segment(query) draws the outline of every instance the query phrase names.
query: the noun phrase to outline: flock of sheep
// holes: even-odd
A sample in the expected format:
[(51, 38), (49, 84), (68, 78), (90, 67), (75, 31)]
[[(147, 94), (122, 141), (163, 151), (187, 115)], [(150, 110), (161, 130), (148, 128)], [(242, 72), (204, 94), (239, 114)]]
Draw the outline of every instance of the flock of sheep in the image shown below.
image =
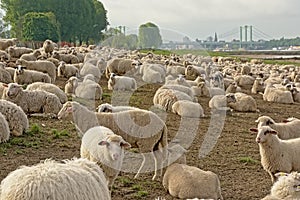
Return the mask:
[[(111, 199), (111, 188), (125, 160), (131, 159), (132, 155), (139, 156), (141, 161), (133, 160), (137, 166), (135, 178), (149, 166), (154, 173), (152, 180), (161, 178), (163, 187), (174, 197), (185, 199), (223, 199), (221, 192), (221, 184), (217, 174), (186, 164), (185, 150), (180, 142), (168, 139), (168, 128), (162, 118), (154, 112), (135, 107), (124, 105), (100, 104), (95, 109), (95, 102), (102, 99), (103, 91), (99, 81), (103, 78), (107, 80), (107, 88), (114, 93), (131, 94), (144, 84), (160, 84), (153, 97), (153, 106), (164, 112), (172, 112), (184, 118), (201, 118), (206, 116), (202, 105), (197, 100), (202, 97), (209, 97), (209, 108), (211, 113), (258, 112), (257, 103), (251, 94), (261, 94), (264, 101), (286, 104), (300, 104), (300, 68), (293, 65), (276, 65), (266, 64), (254, 59), (249, 62), (241, 62), (229, 57), (208, 57), (186, 54), (182, 56), (174, 55), (167, 56), (116, 49), (106, 47), (98, 48), (94, 46), (84, 47), (59, 47), (49, 39), (45, 41), (43, 47), (35, 50), (23, 47), (18, 47), (16, 39), (0, 39), (0, 142), (5, 142), (26, 132), (29, 127), (28, 116), (33, 115), (56, 118), (74, 123), (81, 138), (80, 158), (76, 158), (59, 162), (50, 159), (30, 167), (23, 166), (12, 172), (0, 183), (0, 200), (43, 199)], [(297, 158), (300, 152), (300, 119), (291, 118), (282, 123), (276, 123), (270, 116), (262, 116), (257, 119), (258, 126), (249, 130), (257, 134), (256, 141), (259, 146), (262, 167), (269, 173), (274, 184), (269, 195), (263, 199), (300, 199), (300, 162)], [(63, 89), (56, 85), (57, 79), (67, 79)], [(68, 101), (69, 97), (87, 100), (82, 102)], [(131, 152), (129, 148), (137, 148), (138, 154)]]

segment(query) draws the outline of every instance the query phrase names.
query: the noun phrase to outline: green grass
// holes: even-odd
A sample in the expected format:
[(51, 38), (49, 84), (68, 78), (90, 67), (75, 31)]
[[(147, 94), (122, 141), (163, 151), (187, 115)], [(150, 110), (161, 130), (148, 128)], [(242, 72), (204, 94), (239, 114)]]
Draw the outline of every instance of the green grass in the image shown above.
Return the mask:
[(168, 55), (172, 54), (172, 51), (159, 49), (144, 49), (140, 50), (141, 53), (145, 53), (152, 52), (153, 54), (162, 55)]
[(259, 163), (258, 161), (250, 157), (240, 157), (238, 158), (239, 162), (244, 163), (254, 164)]
[(122, 182), (122, 184), (124, 187), (128, 187), (132, 185), (133, 183), (133, 181), (125, 177), (119, 177), (118, 180), (121, 184)]
[(134, 195), (136, 196), (134, 197), (141, 198), (148, 196), (149, 193), (146, 191), (138, 191), (136, 195)]
[(262, 61), (266, 64), (270, 64), (275, 65), (275, 64), (284, 65), (291, 65), (300, 66), (300, 63), (298, 63), (290, 61), (286, 61), (282, 60), (283, 61), (277, 60), (264, 60)]
[(31, 136), (36, 135), (42, 133), (41, 127), (37, 124), (35, 122), (26, 133)]
[(56, 129), (52, 129), (51, 132), (52, 136), (53, 134), (53, 139), (59, 139), (63, 137), (69, 137), (72, 136), (68, 133), (69, 132), (65, 130), (59, 131)]

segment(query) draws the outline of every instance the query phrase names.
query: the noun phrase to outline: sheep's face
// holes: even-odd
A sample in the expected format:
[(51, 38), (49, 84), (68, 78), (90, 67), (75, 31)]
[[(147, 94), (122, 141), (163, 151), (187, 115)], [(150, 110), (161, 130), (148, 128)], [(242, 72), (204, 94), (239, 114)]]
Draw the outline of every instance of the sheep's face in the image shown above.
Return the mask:
[(271, 135), (277, 135), (277, 132), (271, 128), (267, 126), (263, 126), (257, 129), (258, 128), (251, 128), (250, 130), (251, 132), (255, 132), (257, 133), (256, 142), (260, 144), (263, 143), (264, 143), (269, 139), (267, 138), (274, 137)]
[[(275, 176), (278, 177), (278, 180), (274, 185), (271, 190), (271, 193), (277, 196), (279, 196), (283, 198), (283, 194), (281, 188), (287, 188), (283, 191), (285, 191), (284, 195), (287, 196), (291, 195), (291, 196), (296, 194), (294, 193), (299, 193), (296, 195), (299, 195), (300, 191), (300, 174), (296, 172), (293, 172), (289, 174), (287, 173), (279, 172), (281, 173), (276, 173)], [(281, 192), (278, 194), (276, 193)]]
[(231, 103), (235, 103), (236, 101), (235, 95), (234, 94), (230, 94), (230, 93), (226, 95), (227, 102), (228, 104)]
[(63, 106), (59, 112), (57, 116), (58, 116), (58, 119), (71, 119), (72, 121), (73, 117), (72, 115), (73, 111), (73, 107), (71, 102), (66, 102)]
[(15, 83), (10, 83), (9, 85), (8, 83), (8, 87), (7, 90), (6, 95), (11, 98), (16, 97), (22, 89), (21, 85), (19, 85)]
[(274, 120), (273, 121), (270, 117), (266, 116), (262, 116), (258, 118), (255, 122), (259, 123), (258, 124), (257, 128), (258, 127), (259, 128), (263, 126), (267, 126), (271, 125), (275, 123)]
[(18, 65), (15, 72), (17, 75), (20, 75), (24, 73), (24, 69), (26, 69), (20, 65)]

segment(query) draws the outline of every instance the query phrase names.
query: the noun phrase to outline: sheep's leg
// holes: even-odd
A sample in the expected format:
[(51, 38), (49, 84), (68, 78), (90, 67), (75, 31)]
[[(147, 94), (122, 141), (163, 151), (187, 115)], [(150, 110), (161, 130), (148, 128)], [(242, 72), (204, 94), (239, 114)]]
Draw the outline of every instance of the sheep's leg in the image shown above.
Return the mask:
[(136, 179), (141, 171), (145, 163), (145, 157), (143, 153), (142, 152), (143, 159), (142, 163), (137, 173), (134, 177), (134, 179)]
[(154, 177), (153, 175), (152, 180), (155, 180), (157, 176), (157, 164), (158, 166), (156, 155), (155, 157), (154, 152), (150, 153), (152, 154), (154, 161)]

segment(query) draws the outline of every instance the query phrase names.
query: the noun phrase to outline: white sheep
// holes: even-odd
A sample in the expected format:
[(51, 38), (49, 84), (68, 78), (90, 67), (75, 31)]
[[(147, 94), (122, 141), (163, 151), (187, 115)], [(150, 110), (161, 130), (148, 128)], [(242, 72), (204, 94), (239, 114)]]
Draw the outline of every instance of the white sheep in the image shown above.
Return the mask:
[(70, 77), (67, 81), (64, 88), (65, 93), (69, 96), (70, 96), (74, 94), (75, 94), (75, 89), (77, 88), (79, 81), (79, 79), (78, 78), (73, 76), (74, 77)]
[(73, 65), (71, 64), (67, 64), (63, 61), (60, 61), (60, 63), (57, 69), (58, 73), (58, 77), (64, 77), (69, 78), (73, 76), (77, 76), (79, 72), (79, 69)]
[(106, 73), (105, 71), (107, 79), (109, 79), (111, 75), (111, 73), (114, 73), (118, 75), (123, 75), (128, 72), (133, 71), (135, 71), (137, 65), (138, 66), (142, 64), (138, 61), (127, 59), (119, 58), (115, 58), (110, 60), (107, 62)]
[(261, 157), (261, 163), (265, 171), (267, 171), (271, 177), (273, 184), (275, 180), (275, 173), (280, 172), (284, 172), (289, 173), (292, 171), (300, 171), (300, 163), (298, 158), (300, 154), (300, 138), (297, 138), (285, 140), (281, 140), (277, 135), (277, 131), (268, 126), (262, 126), (259, 128), (251, 128), (250, 131), (257, 133), (256, 141), (258, 144)]
[(166, 81), (166, 83), (164, 84), (169, 85), (181, 85), (186, 87), (190, 87), (191, 86), (189, 82), (186, 80), (184, 75), (180, 74), (179, 74), (177, 78), (174, 80)]
[(29, 122), (27, 117), (25, 113), (20, 106), (16, 105), (16, 104), (6, 100), (0, 99), (0, 113), (2, 113), (5, 117), (8, 123), (10, 131), (10, 134), (15, 136), (19, 136), (21, 135), (28, 130), (29, 126)]
[(16, 42), (19, 41), (15, 38), (11, 38), (9, 39), (0, 39), (0, 50), (6, 50), (8, 47), (16, 45)]
[(99, 164), (103, 170), (110, 187), (111, 187), (121, 168), (124, 156), (124, 149), (128, 149), (132, 146), (121, 137), (121, 136), (114, 134), (114, 132), (108, 128), (101, 126), (96, 126), (91, 128), (84, 133), (81, 144), (80, 150), (80, 154), (82, 158), (86, 158)]
[(161, 164), (157, 158), (162, 155), (160, 152), (164, 153), (163, 149), (167, 144), (167, 128), (164, 122), (153, 112), (144, 110), (132, 110), (115, 113), (97, 113), (89, 110), (85, 107), (76, 102), (66, 102), (63, 106), (58, 115), (58, 119), (67, 119), (75, 122), (78, 131), (82, 134), (90, 128), (99, 125), (104, 126), (112, 130), (116, 134), (121, 136), (135, 148), (138, 148), (143, 157), (143, 161), (135, 177), (136, 178), (139, 174), (144, 166), (146, 161), (154, 159), (154, 175), (152, 179), (156, 179), (159, 164)]
[(168, 148), (168, 166), (164, 174), (162, 183), (164, 188), (175, 198), (186, 199), (198, 198), (203, 199), (217, 199), (223, 200), (221, 192), (220, 182), (218, 176), (214, 173), (210, 171), (205, 171), (193, 166), (186, 165), (186, 163), (183, 148), (178, 145), (173, 146)]
[(147, 83), (162, 83), (165, 81), (166, 71), (166, 70), (163, 65), (157, 64), (152, 64), (146, 63), (142, 65), (140, 65), (138, 70), (139, 72), (142, 76), (142, 80)]
[(206, 74), (204, 69), (201, 67), (194, 66), (190, 65), (188, 65), (185, 69), (185, 75), (189, 77), (193, 77), (195, 78), (199, 76), (202, 76), (204, 73), (204, 75)]
[(265, 87), (265, 86), (264, 82), (262, 78), (257, 77), (255, 80), (251, 89), (251, 93), (255, 94), (260, 93), (258, 92), (264, 93)]
[(160, 89), (170, 89), (182, 92), (188, 95), (193, 99), (195, 98), (195, 96), (193, 90), (189, 87), (181, 85), (175, 84), (166, 84), (162, 86), (161, 85)]
[(99, 68), (95, 65), (89, 62), (85, 62), (80, 70), (79, 74), (83, 77), (84, 76), (88, 75), (89, 74), (93, 74), (95, 78), (95, 82), (98, 83), (99, 83), (99, 82), (101, 78), (102, 74)]
[(43, 46), (44, 47), (42, 47), (47, 56), (51, 55), (54, 50), (55, 46), (55, 44), (50, 40), (48, 39), (44, 41)]
[(140, 109), (139, 108), (128, 106), (112, 106), (111, 104), (105, 103), (100, 105), (97, 108), (98, 112), (120, 112), (130, 110)]
[(267, 116), (261, 116), (254, 122), (257, 122), (258, 123), (257, 128), (259, 128), (262, 126), (268, 126), (277, 131), (278, 135), (279, 138), (284, 140), (285, 139), (297, 138), (300, 137), (300, 120), (294, 118), (293, 120), (289, 119), (285, 122), (280, 123), (276, 123), (271, 117)]
[(285, 200), (300, 199), (300, 174), (296, 172), (288, 173), (279, 172), (274, 175), (279, 178), (278, 179), (274, 184), (271, 189), (271, 194), (262, 199), (263, 200)]
[(232, 102), (236, 102), (235, 96), (232, 94), (227, 94), (225, 95), (216, 95), (211, 98), (209, 102), (209, 107), (210, 107), (212, 111), (217, 110), (229, 110), (228, 105), (228, 104)]
[(12, 77), (13, 78), (7, 69), (4, 65), (0, 64), (0, 82), (7, 83), (7, 84), (13, 81)]
[(172, 112), (179, 115), (183, 117), (188, 117), (195, 118), (204, 117), (204, 112), (202, 106), (198, 103), (193, 102), (185, 100), (178, 100), (180, 101), (176, 101), (172, 106)]
[(251, 88), (255, 80), (255, 78), (251, 76), (247, 75), (239, 75), (237, 76), (236, 77), (235, 75), (234, 80), (237, 84), (239, 86), (242, 88), (248, 89), (249, 87)]
[(108, 81), (108, 88), (109, 90), (124, 91), (135, 91), (137, 88), (137, 84), (135, 79), (130, 77), (124, 76), (119, 76), (113, 73), (112, 72)]
[(0, 112), (0, 143), (5, 142), (8, 140), (9, 140), (10, 135), (10, 131), (8, 123), (4, 115)]
[(64, 91), (59, 88), (59, 87), (55, 85), (50, 83), (36, 82), (35, 83), (29, 84), (26, 88), (26, 90), (31, 91), (36, 90), (40, 90), (48, 92), (56, 95), (59, 99), (62, 104), (63, 104), (68, 100), (67, 96), (64, 92)]
[(35, 50), (31, 53), (24, 54), (19, 58), (22, 59), (29, 61), (36, 61), (39, 56), (41, 56), (41, 51), (38, 49)]
[(18, 200), (40, 200), (44, 199), (79, 200), (110, 200), (111, 198), (106, 179), (101, 168), (95, 163), (86, 159), (79, 158), (81, 159), (65, 160), (62, 162), (58, 162), (48, 159), (38, 164), (31, 166), (22, 166), (15, 170), (9, 173), (7, 177), (2, 180), (0, 187), (1, 200), (5, 200), (11, 199)]
[(51, 80), (50, 76), (46, 73), (41, 72), (33, 70), (25, 70), (27, 69), (19, 65), (15, 70), (14, 77), (13, 76), (13, 81), (18, 84), (30, 84), (36, 82), (41, 82), (50, 83), (51, 81)]
[(191, 87), (193, 92), (195, 95), (196, 96), (212, 97), (218, 95), (224, 95), (225, 93), (224, 89), (217, 87), (208, 87), (206, 83), (204, 82), (200, 82), (196, 85), (198, 86), (193, 86)]
[(72, 64), (79, 63), (79, 60), (77, 56), (70, 54), (60, 53), (56, 51), (53, 51), (52, 53), (52, 57), (58, 59), (60, 61), (64, 61), (65, 63)]
[(256, 112), (258, 111), (257, 106), (256, 100), (251, 96), (244, 93), (236, 92), (238, 93), (227, 93), (234, 95), (236, 100), (235, 102), (232, 102), (228, 104), (229, 107), (236, 111), (245, 112)]
[[(99, 84), (94, 81), (94, 76), (91, 74), (89, 74), (85, 76), (83, 81), (78, 83), (77, 87), (75, 89), (75, 96), (77, 97), (86, 99), (91, 100), (98, 100), (102, 98), (102, 94), (103, 92), (102, 88)], [(76, 80), (75, 82), (74, 81), (76, 87)]]
[(22, 108), (24, 112), (29, 114), (34, 113), (57, 114), (62, 107), (62, 105), (60, 102), (59, 98), (55, 95), (48, 92), (36, 90), (35, 91), (31, 91), (23, 90), (21, 85), (19, 85), (15, 83), (9, 83), (8, 87), (3, 95), (3, 99), (10, 101), (16, 104)]
[(51, 78), (51, 82), (54, 83), (56, 79), (56, 67), (52, 62), (44, 60), (31, 61), (27, 61), (23, 59), (18, 59), (16, 62), (17, 65), (20, 65), (27, 68), (29, 70), (34, 70), (39, 71), (45, 73), (47, 73)]
[(295, 87), (296, 88), (292, 88), (291, 91), (293, 98), (294, 102), (300, 103), (300, 91)]
[(263, 94), (263, 99), (264, 101), (273, 102), (281, 103), (286, 104), (293, 104), (294, 102), (293, 97), (291, 92), (287, 90), (278, 89), (271, 85), (267, 85)]
[(29, 48), (23, 47), (9, 46), (7, 50), (11, 58), (19, 58), (24, 54), (32, 53), (33, 51), (33, 49)]

